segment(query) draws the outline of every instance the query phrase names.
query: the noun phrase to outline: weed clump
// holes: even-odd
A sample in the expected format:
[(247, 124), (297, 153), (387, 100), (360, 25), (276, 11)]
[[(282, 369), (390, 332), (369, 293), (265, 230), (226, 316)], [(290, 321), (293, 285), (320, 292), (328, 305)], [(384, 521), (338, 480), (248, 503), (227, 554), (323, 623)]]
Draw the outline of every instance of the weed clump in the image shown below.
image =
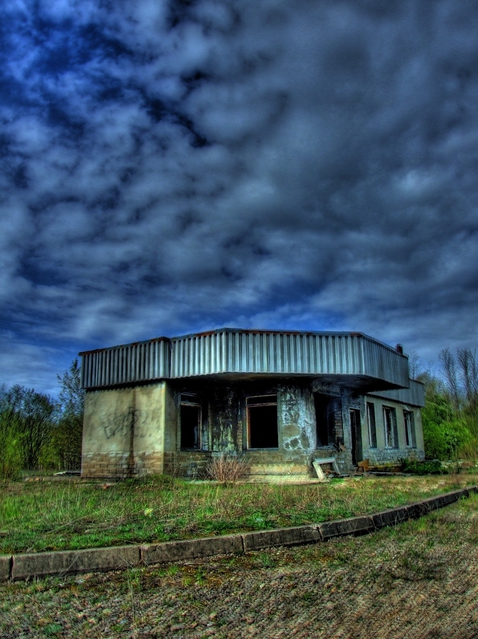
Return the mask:
[(228, 454), (221, 454), (221, 455), (213, 459), (207, 467), (206, 470), (207, 476), (211, 479), (224, 483), (234, 483), (245, 478), (250, 473), (250, 465), (243, 456), (240, 456)]

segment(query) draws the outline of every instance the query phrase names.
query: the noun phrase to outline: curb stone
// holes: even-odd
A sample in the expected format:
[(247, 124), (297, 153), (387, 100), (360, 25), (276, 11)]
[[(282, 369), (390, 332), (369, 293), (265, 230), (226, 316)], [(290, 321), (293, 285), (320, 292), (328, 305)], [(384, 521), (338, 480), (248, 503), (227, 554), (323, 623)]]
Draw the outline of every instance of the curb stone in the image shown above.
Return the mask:
[(402, 506), (394, 509), (389, 509), (370, 515), (375, 529), (378, 530), (384, 527), (397, 525), (406, 521), (410, 518), (408, 506)]
[(242, 537), (244, 545), (244, 552), (252, 551), (275, 546), (297, 545), (321, 541), (317, 525), (305, 525), (299, 527), (276, 529), (260, 531), (255, 531), (248, 533), (244, 533)]
[(16, 555), (12, 557), (12, 571), (10, 577), (12, 581), (26, 579), (30, 577), (41, 577), (54, 574), (64, 575), (73, 573), (118, 570), (138, 566), (140, 562), (140, 554), (138, 546), (125, 546), (121, 547), (115, 547), (91, 549), (86, 549), (75, 551), (60, 551), (44, 553), (33, 553)]
[(223, 555), (236, 554), (244, 555), (248, 552), (271, 547), (323, 542), (338, 536), (367, 534), (387, 526), (391, 526), (426, 515), (432, 511), (449, 505), (478, 492), (478, 486), (472, 486), (422, 500), (422, 501), (368, 515), (333, 521), (288, 528), (250, 532), (241, 534), (142, 545), (86, 549), (12, 555), (0, 555), (0, 582), (22, 580), (50, 575), (66, 575), (85, 572), (93, 572), (119, 570), (133, 567)]
[(10, 579), (11, 574), (12, 562), (12, 557), (7, 555), (2, 555), (0, 558), (0, 582), (6, 581)]
[(242, 535), (228, 535), (215, 537), (167, 542), (156, 544), (140, 546), (141, 562), (143, 565), (147, 565), (192, 559), (217, 555), (238, 554), (244, 554)]
[(318, 527), (322, 541), (326, 541), (329, 539), (340, 536), (351, 535), (357, 536), (371, 532), (374, 530), (374, 524), (372, 516), (360, 516), (341, 520), (320, 523)]

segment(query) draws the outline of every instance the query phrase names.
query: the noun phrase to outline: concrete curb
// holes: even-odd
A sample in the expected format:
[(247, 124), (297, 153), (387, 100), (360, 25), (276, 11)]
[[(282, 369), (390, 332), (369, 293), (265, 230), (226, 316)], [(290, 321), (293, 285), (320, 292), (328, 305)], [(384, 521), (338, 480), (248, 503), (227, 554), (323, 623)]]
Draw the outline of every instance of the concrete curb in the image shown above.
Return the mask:
[(20, 554), (12, 557), (12, 569), (11, 580), (17, 580), (26, 579), (30, 577), (41, 577), (55, 574), (64, 575), (72, 573), (118, 570), (140, 565), (140, 551), (138, 546), (116, 547), (80, 550), (76, 551), (61, 551), (42, 553)]
[(238, 554), (236, 553), (244, 554), (243, 543), (241, 535), (228, 535), (215, 537), (177, 541), (167, 542), (151, 545), (140, 546), (141, 559), (142, 565), (148, 565), (200, 558), (217, 555)]
[(263, 549), (275, 546), (300, 545), (301, 544), (317, 542), (321, 540), (317, 525), (312, 524), (297, 527), (257, 531), (246, 533), (242, 535), (245, 553), (256, 550)]
[(478, 492), (478, 486), (473, 486), (426, 499), (418, 502), (369, 515), (290, 528), (258, 531), (248, 533), (134, 546), (128, 546), (14, 555), (0, 555), (0, 582), (23, 580), (50, 575), (66, 575), (85, 572), (93, 572), (119, 570), (137, 566), (142, 566), (232, 554), (244, 555), (248, 552), (278, 546), (297, 545), (309, 543), (325, 542), (339, 536), (368, 534), (387, 526), (396, 525), (410, 519), (415, 519)]

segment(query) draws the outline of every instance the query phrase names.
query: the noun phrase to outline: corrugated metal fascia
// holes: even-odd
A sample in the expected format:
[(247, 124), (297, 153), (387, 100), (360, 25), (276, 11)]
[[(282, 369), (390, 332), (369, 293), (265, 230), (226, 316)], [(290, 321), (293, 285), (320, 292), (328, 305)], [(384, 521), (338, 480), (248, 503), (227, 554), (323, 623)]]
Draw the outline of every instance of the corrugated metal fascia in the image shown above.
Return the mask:
[(82, 384), (84, 388), (98, 388), (145, 381), (169, 377), (169, 342), (163, 340), (159, 341), (154, 340), (150, 342), (144, 342), (89, 352), (82, 355)]
[(382, 379), (397, 385), (407, 386), (408, 380), (408, 370), (407, 359), (388, 346), (361, 333), (319, 332), (242, 331), (238, 329), (226, 329), (168, 339), (164, 338), (82, 353), (82, 381), (86, 388), (106, 386), (171, 377), (187, 377), (225, 372), (236, 373), (321, 374), (363, 374)]
[(408, 386), (408, 359), (394, 350), (381, 344), (375, 340), (364, 338), (364, 369), (363, 373), (369, 376), (384, 380), (393, 384), (404, 387)]
[(325, 336), (324, 341), (325, 368), (325, 372), (329, 374), (335, 372), (335, 360), (334, 335)]
[(375, 391), (368, 394), (372, 396), (399, 402), (406, 404), (423, 407), (425, 404), (425, 389), (423, 384), (414, 380), (409, 380), (410, 387), (393, 390), (383, 391)]

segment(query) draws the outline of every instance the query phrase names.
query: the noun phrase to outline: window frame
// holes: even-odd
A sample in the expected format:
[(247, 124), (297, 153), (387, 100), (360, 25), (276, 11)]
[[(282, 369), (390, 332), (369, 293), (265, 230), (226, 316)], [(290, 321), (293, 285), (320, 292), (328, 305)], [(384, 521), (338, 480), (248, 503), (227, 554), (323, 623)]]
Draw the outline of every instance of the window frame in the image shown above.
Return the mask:
[(368, 431), (369, 441), (369, 447), (373, 449), (378, 449), (377, 440), (376, 417), (375, 414), (375, 403), (368, 401), (366, 402), (367, 418)]
[(409, 448), (417, 448), (416, 438), (415, 419), (414, 412), (411, 410), (403, 408), (403, 412), (404, 424), (406, 447)]
[[(383, 417), (385, 440), (385, 447), (392, 449), (399, 449), (397, 422), (396, 411), (395, 407), (383, 405)], [(387, 417), (387, 414), (391, 416), (390, 421)], [(388, 428), (390, 423), (390, 429)], [(389, 430), (391, 436), (389, 436)]]

